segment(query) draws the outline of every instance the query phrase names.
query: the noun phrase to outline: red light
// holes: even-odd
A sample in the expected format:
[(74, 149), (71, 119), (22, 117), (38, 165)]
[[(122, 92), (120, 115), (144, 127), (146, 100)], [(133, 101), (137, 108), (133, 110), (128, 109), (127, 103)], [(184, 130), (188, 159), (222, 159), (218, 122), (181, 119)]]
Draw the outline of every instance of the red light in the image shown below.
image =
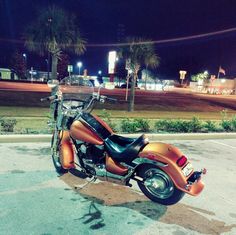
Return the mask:
[(184, 156), (180, 157), (177, 161), (177, 164), (180, 168), (181, 167), (187, 162), (187, 158)]

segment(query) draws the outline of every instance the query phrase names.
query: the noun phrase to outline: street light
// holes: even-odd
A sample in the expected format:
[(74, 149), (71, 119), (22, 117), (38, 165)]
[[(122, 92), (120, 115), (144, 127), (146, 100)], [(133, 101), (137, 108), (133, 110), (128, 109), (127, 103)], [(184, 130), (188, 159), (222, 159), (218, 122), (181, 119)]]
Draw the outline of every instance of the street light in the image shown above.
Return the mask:
[(79, 62), (78, 61), (77, 66), (79, 69), (79, 77), (80, 75), (80, 70), (83, 64), (81, 63), (83, 62)]
[(49, 58), (47, 59), (45, 59), (45, 61), (47, 65), (47, 81), (49, 81)]
[(101, 75), (102, 73), (101, 69), (100, 71), (99, 69), (98, 74)]
[(23, 55), (25, 62), (26, 68), (27, 70), (27, 57), (26, 53), (21, 54)]

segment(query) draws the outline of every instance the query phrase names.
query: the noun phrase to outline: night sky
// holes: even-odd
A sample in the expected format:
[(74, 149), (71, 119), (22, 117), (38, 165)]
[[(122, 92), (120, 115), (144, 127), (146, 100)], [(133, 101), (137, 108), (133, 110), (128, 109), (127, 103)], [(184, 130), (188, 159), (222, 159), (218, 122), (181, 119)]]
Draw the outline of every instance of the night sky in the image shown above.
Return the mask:
[[(48, 5), (53, 4), (60, 6), (76, 15), (79, 27), (82, 34), (89, 44), (117, 43), (122, 36), (139, 36), (154, 40), (166, 39), (193, 35), (217, 31), (230, 28), (236, 27), (236, 0), (56, 0), (46, 1), (42, 0), (38, 1), (28, 0), (0, 0), (0, 67), (6, 67), (9, 63), (9, 59), (12, 52), (17, 49), (28, 54), (28, 64), (37, 69), (46, 70), (45, 59), (25, 50), (23, 43), (12, 43), (5, 41), (12, 39), (21, 39), (25, 28), (27, 24), (35, 19), (38, 9)], [(161, 65), (155, 72), (164, 78), (174, 78), (179, 77), (178, 70), (188, 70), (188, 75), (207, 70), (212, 74), (217, 74), (220, 65), (225, 69), (228, 76), (232, 77), (236, 76), (236, 30), (234, 32), (198, 39), (172, 43), (160, 44), (156, 44), (156, 52), (161, 58)], [(114, 48), (104, 47), (87, 47), (87, 52), (82, 56), (70, 55), (72, 64), (74, 64), (79, 60), (83, 61), (84, 66), (87, 68), (90, 74), (96, 74), (99, 69), (106, 71), (107, 55), (108, 51)]]

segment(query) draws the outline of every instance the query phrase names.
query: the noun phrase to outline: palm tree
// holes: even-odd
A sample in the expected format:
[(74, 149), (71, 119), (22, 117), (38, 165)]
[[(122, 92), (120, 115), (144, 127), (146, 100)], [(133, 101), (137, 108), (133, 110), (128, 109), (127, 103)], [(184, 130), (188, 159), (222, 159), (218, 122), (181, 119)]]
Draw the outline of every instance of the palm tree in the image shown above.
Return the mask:
[[(158, 57), (154, 52), (153, 54), (154, 49), (154, 48), (148, 52), (147, 55), (144, 60), (145, 68), (147, 72), (149, 65), (151, 68), (155, 68), (159, 66), (160, 62), (160, 57)], [(147, 88), (147, 73), (146, 71), (145, 82), (145, 91)], [(152, 46), (153, 48), (153, 45), (149, 45)]]
[(120, 56), (126, 60), (127, 61), (129, 61), (130, 67), (131, 72), (132, 70), (133, 77), (131, 85), (131, 89), (128, 112), (129, 111), (131, 112), (134, 111), (135, 88), (136, 82), (138, 75), (139, 70), (140, 70), (142, 65), (145, 65), (151, 67), (149, 68), (154, 68), (158, 66), (159, 64), (159, 58), (155, 53), (154, 44), (150, 41), (145, 40), (141, 38), (128, 38), (127, 41), (128, 45), (127, 46), (123, 46), (120, 50)]
[(45, 55), (50, 54), (52, 58), (51, 68), (52, 74), (52, 79), (57, 79), (57, 64), (61, 54), (62, 50), (68, 50), (73, 52), (77, 54), (82, 54), (85, 50), (85, 41), (81, 37), (80, 33), (75, 23), (75, 17), (70, 15), (62, 9), (55, 6), (51, 6), (50, 8), (44, 9), (39, 13), (38, 17), (35, 22), (28, 26), (26, 30), (25, 37), (25, 45), (28, 50), (36, 52), (41, 55)]

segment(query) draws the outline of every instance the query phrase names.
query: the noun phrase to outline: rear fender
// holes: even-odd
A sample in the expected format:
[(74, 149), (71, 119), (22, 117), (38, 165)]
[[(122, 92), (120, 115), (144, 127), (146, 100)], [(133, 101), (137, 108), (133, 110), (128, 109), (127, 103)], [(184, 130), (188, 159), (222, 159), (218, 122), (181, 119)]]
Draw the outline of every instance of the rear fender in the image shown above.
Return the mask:
[(61, 138), (60, 147), (60, 159), (61, 165), (62, 165), (64, 169), (68, 169), (75, 168), (74, 161), (74, 154), (73, 145), (70, 138), (69, 131), (61, 131), (60, 134), (60, 140)]
[(195, 195), (199, 194), (202, 190), (204, 186), (204, 185), (200, 180), (196, 182), (189, 187), (189, 184), (187, 180), (192, 174), (194, 171), (188, 176), (186, 178), (182, 172), (182, 169), (186, 164), (187, 166), (188, 160), (183, 167), (179, 167), (176, 162), (182, 156), (183, 156), (182, 152), (177, 148), (171, 145), (159, 142), (155, 142), (157, 143), (149, 143), (143, 150), (139, 155), (141, 163), (142, 164), (146, 162), (141, 159), (147, 159), (146, 163), (150, 163), (152, 162), (169, 175), (175, 185), (178, 189), (191, 195)]

